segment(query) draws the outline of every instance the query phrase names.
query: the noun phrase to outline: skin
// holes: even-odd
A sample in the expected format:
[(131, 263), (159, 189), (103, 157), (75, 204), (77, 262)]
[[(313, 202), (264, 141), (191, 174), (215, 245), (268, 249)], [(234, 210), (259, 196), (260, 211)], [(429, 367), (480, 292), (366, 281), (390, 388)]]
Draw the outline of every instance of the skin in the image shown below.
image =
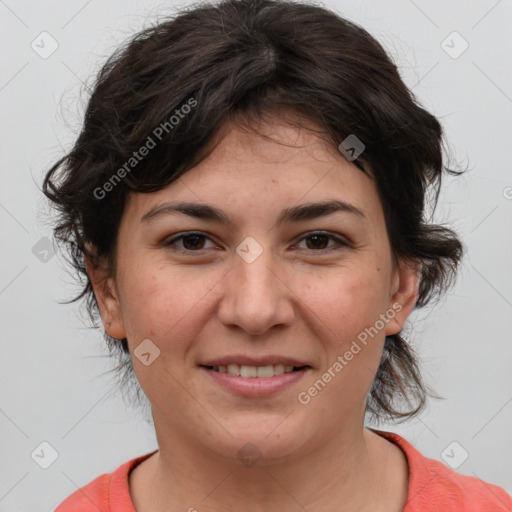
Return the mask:
[[(136, 511), (215, 510), (364, 511), (401, 511), (407, 499), (408, 469), (402, 450), (364, 427), (365, 403), (382, 354), (385, 336), (400, 332), (416, 301), (419, 281), (418, 267), (401, 260), (394, 264), (380, 201), (373, 181), (318, 135), (287, 123), (284, 116), (269, 117), (256, 128), (269, 139), (227, 123), (218, 133), (217, 146), (207, 158), (168, 187), (155, 193), (129, 195), (119, 230), (117, 275), (109, 277), (108, 267), (87, 265), (106, 330), (115, 338), (127, 337), (137, 379), (151, 403), (159, 451), (134, 469), (128, 480)], [(313, 368), (295, 385), (268, 398), (241, 398), (220, 388), (196, 366), (207, 359), (234, 353), (288, 355), (306, 362)], [(385, 326), (306, 406), (298, 401), (297, 394), (308, 389), (350, 346), (359, 334), (397, 303), (402, 308)], [(340, 199), (362, 209), (365, 219), (347, 212), (275, 226), (282, 208), (330, 199)], [(212, 205), (223, 210), (233, 220), (233, 226), (180, 214), (160, 216), (146, 223), (139, 219), (154, 206), (177, 199)], [(146, 338), (159, 348), (160, 356), (147, 367), (132, 352)], [(237, 254), (236, 247), (250, 235), (264, 251), (250, 264)], [(236, 455), (247, 442), (256, 446), (261, 456), (255, 466), (245, 467)], [(186, 231), (200, 231), (207, 238), (181, 240), (168, 247), (163, 243)], [(311, 239), (312, 233), (321, 230), (348, 243), (342, 246), (332, 238)]]

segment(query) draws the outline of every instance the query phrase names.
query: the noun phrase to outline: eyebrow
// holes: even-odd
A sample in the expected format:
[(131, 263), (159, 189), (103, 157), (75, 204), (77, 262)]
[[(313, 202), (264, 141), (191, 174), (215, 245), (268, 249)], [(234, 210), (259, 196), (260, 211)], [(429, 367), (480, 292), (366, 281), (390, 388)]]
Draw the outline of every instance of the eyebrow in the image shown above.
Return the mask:
[[(288, 208), (282, 211), (275, 225), (280, 225), (284, 223), (297, 222), (314, 219), (330, 215), (339, 212), (348, 213), (358, 217), (363, 220), (367, 220), (363, 211), (356, 206), (340, 200), (331, 200), (323, 202), (304, 204)], [(186, 202), (169, 202), (154, 206), (140, 218), (141, 222), (148, 223), (157, 218), (162, 216), (176, 214), (183, 214), (195, 218), (223, 223), (232, 228), (234, 224), (227, 214), (218, 208), (206, 204)]]

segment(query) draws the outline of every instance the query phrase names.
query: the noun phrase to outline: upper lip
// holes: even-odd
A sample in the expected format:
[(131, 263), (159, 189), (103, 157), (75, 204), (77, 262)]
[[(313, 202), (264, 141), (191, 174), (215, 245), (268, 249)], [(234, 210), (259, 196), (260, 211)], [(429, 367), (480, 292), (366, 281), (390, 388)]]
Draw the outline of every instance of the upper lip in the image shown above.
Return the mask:
[(200, 363), (200, 366), (226, 366), (230, 364), (234, 364), (248, 366), (267, 366), (281, 364), (287, 366), (301, 367), (310, 365), (302, 361), (285, 356), (275, 355), (270, 355), (259, 357), (253, 357), (245, 355), (238, 355), (235, 354), (231, 355), (210, 359)]

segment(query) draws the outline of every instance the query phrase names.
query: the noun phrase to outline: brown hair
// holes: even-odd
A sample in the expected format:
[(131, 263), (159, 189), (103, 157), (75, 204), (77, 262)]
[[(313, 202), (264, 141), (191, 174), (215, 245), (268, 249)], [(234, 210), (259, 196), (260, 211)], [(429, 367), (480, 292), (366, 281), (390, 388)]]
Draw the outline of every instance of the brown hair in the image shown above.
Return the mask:
[[(351, 134), (364, 144), (364, 152), (352, 162), (364, 173), (370, 169), (382, 202), (393, 256), (419, 260), (423, 263), (417, 308), (441, 296), (453, 282), (464, 250), (454, 231), (428, 222), (426, 211), (427, 192), (432, 191), (435, 211), (443, 172), (456, 175), (461, 173), (443, 166), (444, 133), (437, 119), (424, 109), (400, 78), (397, 68), (380, 44), (363, 28), (322, 7), (298, 2), (275, 0), (226, 0), (216, 4), (197, 4), (135, 35), (109, 58), (97, 76), (85, 115), (82, 130), (72, 150), (52, 166), (44, 179), (43, 192), (60, 212), (54, 234), (78, 275), (84, 278), (82, 292), (69, 302), (84, 298), (93, 326), (100, 317), (97, 302), (85, 267), (84, 253), (96, 262), (103, 257), (115, 276), (117, 232), (128, 192), (154, 192), (165, 187), (202, 160), (211, 150), (210, 144), (222, 123), (245, 118), (249, 127), (265, 114), (287, 108), (314, 122), (336, 147)], [(414, 351), (400, 334), (386, 337), (382, 359), (367, 401), (367, 412), (377, 419), (411, 417), (423, 409), (428, 391), (422, 381)], [(117, 369), (125, 385), (135, 381), (126, 339), (116, 340), (103, 333), (111, 354), (120, 357)], [(151, 139), (155, 144), (143, 159), (131, 160), (136, 152)], [(134, 386), (140, 399), (140, 387)]]

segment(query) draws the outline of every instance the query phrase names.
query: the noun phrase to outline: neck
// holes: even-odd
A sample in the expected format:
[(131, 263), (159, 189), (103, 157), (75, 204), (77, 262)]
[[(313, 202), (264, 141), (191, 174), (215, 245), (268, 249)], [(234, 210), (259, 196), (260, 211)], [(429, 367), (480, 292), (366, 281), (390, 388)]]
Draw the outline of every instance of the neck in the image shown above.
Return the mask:
[[(364, 429), (364, 414), (347, 423), (344, 428), (316, 446), (295, 450), (294, 455), (270, 460), (261, 458), (252, 466), (244, 465), (237, 459), (222, 457), (195, 443), (184, 434), (170, 437), (165, 429), (156, 428), (159, 451), (147, 461), (145, 471), (135, 480), (135, 471), (130, 475), (133, 501), (137, 511), (202, 510), (210, 511), (243, 510), (247, 512), (260, 512), (266, 510), (298, 510), (302, 508), (309, 511), (335, 511), (339, 512), (362, 510), (388, 510), (387, 504), (392, 503), (395, 510), (401, 510), (407, 497), (407, 482), (393, 470), (401, 463), (407, 474), (406, 458), (396, 446)], [(155, 413), (155, 427), (165, 425)]]

